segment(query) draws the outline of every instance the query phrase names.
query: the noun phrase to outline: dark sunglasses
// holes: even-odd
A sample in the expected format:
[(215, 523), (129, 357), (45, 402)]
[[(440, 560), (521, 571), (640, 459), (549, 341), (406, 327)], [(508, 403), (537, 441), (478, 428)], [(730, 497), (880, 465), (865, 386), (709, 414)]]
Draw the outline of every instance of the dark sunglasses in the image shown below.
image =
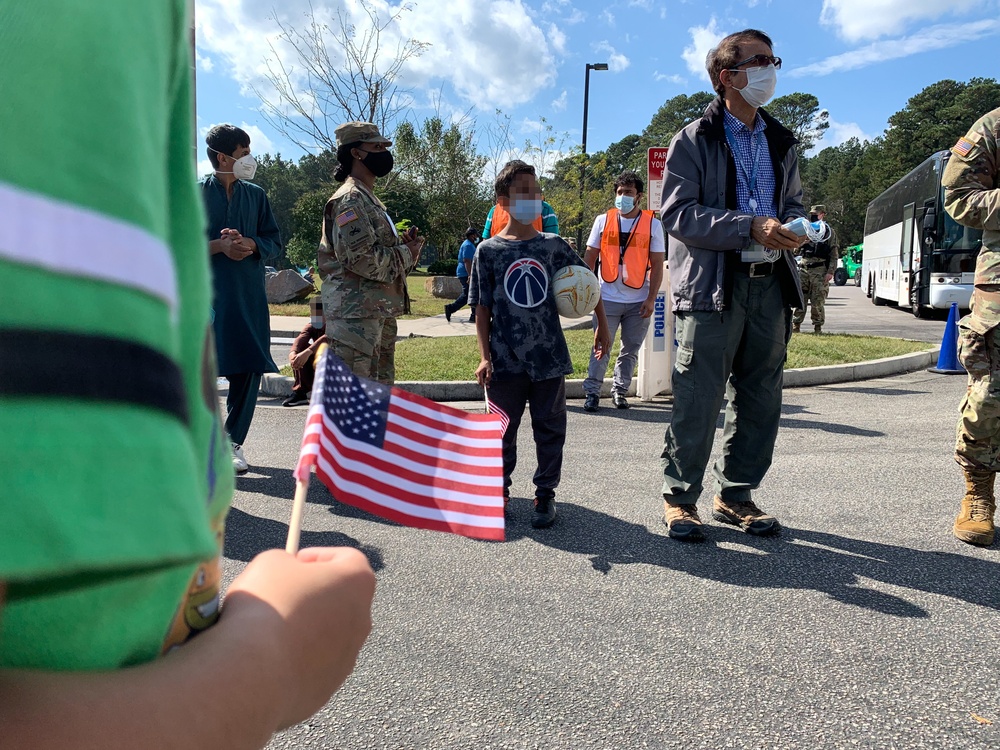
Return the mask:
[(781, 69), (782, 61), (780, 57), (770, 56), (762, 54), (757, 54), (733, 65), (731, 69), (735, 69), (747, 64), (753, 63), (754, 67), (765, 67), (772, 64), (777, 69)]

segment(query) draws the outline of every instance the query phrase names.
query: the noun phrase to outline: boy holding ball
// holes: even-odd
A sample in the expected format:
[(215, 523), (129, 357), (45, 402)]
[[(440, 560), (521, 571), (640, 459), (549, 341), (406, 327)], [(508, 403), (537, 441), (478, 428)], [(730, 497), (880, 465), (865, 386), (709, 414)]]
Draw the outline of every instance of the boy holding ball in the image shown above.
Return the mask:
[[(559, 269), (584, 263), (560, 236), (536, 231), (533, 224), (541, 213), (542, 201), (534, 167), (517, 159), (506, 164), (496, 178), (495, 191), (498, 202), (511, 217), (506, 226), (492, 238), (480, 244), (470, 275), (469, 305), (474, 307), (481, 362), (476, 371), (477, 381), (485, 387), (491, 410), (502, 411), (510, 420), (503, 437), (503, 461), (505, 505), (508, 499), (512, 473), (516, 464), (517, 432), (526, 403), (530, 411), (538, 464), (533, 480), (536, 488), (532, 526), (539, 529), (551, 526), (556, 518), (555, 489), (559, 483), (566, 429), (565, 378), (573, 369), (551, 288), (551, 279)], [(602, 303), (595, 308), (598, 323), (594, 337), (594, 353), (603, 358), (611, 343)]]

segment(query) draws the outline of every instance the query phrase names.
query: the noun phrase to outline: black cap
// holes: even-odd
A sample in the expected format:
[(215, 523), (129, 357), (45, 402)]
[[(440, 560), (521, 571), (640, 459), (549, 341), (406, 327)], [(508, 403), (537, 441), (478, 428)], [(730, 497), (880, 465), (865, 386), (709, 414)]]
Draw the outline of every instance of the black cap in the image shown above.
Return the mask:
[(470, 235), (478, 236), (478, 231), (474, 228), (470, 226), (466, 231), (465, 234), (466, 238)]

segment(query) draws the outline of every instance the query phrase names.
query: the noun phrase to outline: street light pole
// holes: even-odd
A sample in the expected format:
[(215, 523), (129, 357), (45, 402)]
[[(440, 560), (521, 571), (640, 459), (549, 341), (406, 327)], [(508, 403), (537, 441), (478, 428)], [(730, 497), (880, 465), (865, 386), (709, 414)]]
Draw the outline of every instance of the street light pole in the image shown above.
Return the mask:
[(591, 70), (604, 71), (608, 69), (608, 63), (587, 63), (585, 70), (585, 82), (583, 112), (582, 145), (582, 156), (580, 170), (580, 184), (579, 188), (580, 208), (577, 235), (577, 251), (584, 255), (583, 236), (585, 181), (587, 146), (588, 113), (589, 107), (589, 79)]

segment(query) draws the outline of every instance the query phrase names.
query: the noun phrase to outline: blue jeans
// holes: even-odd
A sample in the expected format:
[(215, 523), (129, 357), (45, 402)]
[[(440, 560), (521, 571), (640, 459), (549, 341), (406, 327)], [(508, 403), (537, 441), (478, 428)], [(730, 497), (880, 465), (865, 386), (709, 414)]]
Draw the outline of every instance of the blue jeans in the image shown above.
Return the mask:
[[(612, 391), (626, 395), (635, 372), (639, 352), (651, 319), (640, 316), (641, 302), (631, 303), (610, 302), (606, 300), (604, 308), (612, 341), (620, 325), (621, 331), (621, 346), (615, 365)], [(587, 376), (583, 384), (584, 392), (589, 395), (594, 394), (599, 395), (610, 359), (609, 354), (599, 360), (592, 351)], [(595, 330), (597, 322), (595, 315), (594, 322)]]

